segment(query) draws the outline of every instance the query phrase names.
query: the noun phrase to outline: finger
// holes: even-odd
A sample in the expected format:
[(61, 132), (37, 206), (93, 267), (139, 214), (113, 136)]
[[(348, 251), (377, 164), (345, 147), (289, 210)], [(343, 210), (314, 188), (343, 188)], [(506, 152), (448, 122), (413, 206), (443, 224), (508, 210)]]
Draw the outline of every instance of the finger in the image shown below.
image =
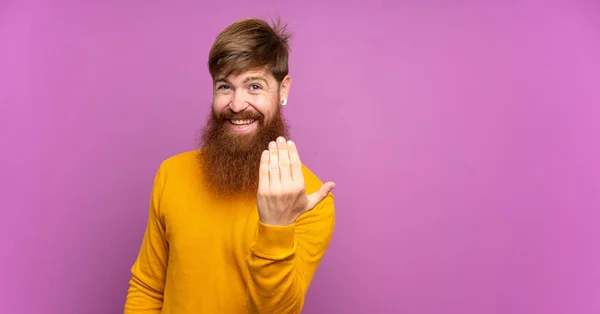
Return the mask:
[(302, 163), (299, 156), (298, 152), (297, 147), (294, 142), (290, 140), (289, 142), (288, 140), (288, 147), (289, 153), (290, 163), (292, 178), (293, 181), (301, 183), (303, 182), (303, 178)]
[(261, 156), (260, 162), (259, 173), (259, 190), (263, 191), (267, 191), (269, 187), (269, 152), (268, 150), (264, 150)]
[(279, 165), (277, 147), (276, 143), (273, 140), (269, 145), (269, 186), (272, 188), (277, 188), (280, 186), (280, 182)]
[(326, 184), (322, 185), (320, 189), (317, 191), (307, 196), (308, 198), (308, 206), (307, 210), (311, 210), (327, 196), (335, 186), (335, 183), (331, 182), (327, 182)]
[(290, 157), (288, 151), (288, 146), (286, 140), (282, 137), (277, 138), (277, 146), (279, 163), (280, 173), (280, 181), (283, 187), (289, 187), (292, 181), (290, 169)]

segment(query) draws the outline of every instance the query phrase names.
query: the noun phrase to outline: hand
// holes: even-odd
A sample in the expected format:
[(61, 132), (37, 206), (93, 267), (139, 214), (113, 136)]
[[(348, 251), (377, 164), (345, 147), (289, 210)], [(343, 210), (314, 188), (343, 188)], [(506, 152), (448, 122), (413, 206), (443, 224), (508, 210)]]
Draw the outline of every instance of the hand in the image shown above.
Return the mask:
[(286, 140), (282, 137), (278, 137), (277, 142), (270, 142), (268, 150), (263, 151), (260, 162), (259, 179), (259, 184), (257, 196), (257, 202), (258, 212), (261, 222), (268, 225), (283, 226), (292, 224), (302, 214), (312, 209), (328, 195), (335, 185), (333, 182), (326, 182), (317, 192), (307, 195), (306, 193), (301, 161), (295, 143)]

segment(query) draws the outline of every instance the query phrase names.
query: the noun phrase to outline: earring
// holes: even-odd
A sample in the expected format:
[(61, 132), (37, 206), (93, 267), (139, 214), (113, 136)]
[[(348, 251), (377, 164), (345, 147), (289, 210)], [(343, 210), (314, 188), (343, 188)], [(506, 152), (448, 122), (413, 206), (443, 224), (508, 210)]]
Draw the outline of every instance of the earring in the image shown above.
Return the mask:
[(287, 101), (284, 97), (281, 101), (282, 106), (285, 106), (287, 103)]

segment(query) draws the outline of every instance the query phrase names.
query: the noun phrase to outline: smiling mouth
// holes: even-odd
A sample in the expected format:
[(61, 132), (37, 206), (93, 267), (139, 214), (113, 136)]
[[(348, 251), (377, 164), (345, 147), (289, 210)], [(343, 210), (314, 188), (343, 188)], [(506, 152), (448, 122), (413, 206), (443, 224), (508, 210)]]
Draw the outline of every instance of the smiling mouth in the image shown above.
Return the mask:
[(230, 123), (236, 126), (242, 126), (249, 125), (256, 121), (255, 119), (249, 119), (245, 120), (229, 120)]

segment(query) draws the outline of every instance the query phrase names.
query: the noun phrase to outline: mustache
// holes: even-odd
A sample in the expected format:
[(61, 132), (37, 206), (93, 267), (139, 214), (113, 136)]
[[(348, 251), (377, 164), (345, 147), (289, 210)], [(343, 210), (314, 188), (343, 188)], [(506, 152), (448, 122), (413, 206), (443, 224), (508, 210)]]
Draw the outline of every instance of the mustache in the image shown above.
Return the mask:
[(225, 111), (224, 111), (218, 115), (215, 114), (216, 118), (220, 119), (221, 120), (259, 120), (259, 121), (263, 120), (264, 116), (260, 113), (249, 110), (245, 110), (241, 112), (234, 112), (230, 109), (229, 109)]

